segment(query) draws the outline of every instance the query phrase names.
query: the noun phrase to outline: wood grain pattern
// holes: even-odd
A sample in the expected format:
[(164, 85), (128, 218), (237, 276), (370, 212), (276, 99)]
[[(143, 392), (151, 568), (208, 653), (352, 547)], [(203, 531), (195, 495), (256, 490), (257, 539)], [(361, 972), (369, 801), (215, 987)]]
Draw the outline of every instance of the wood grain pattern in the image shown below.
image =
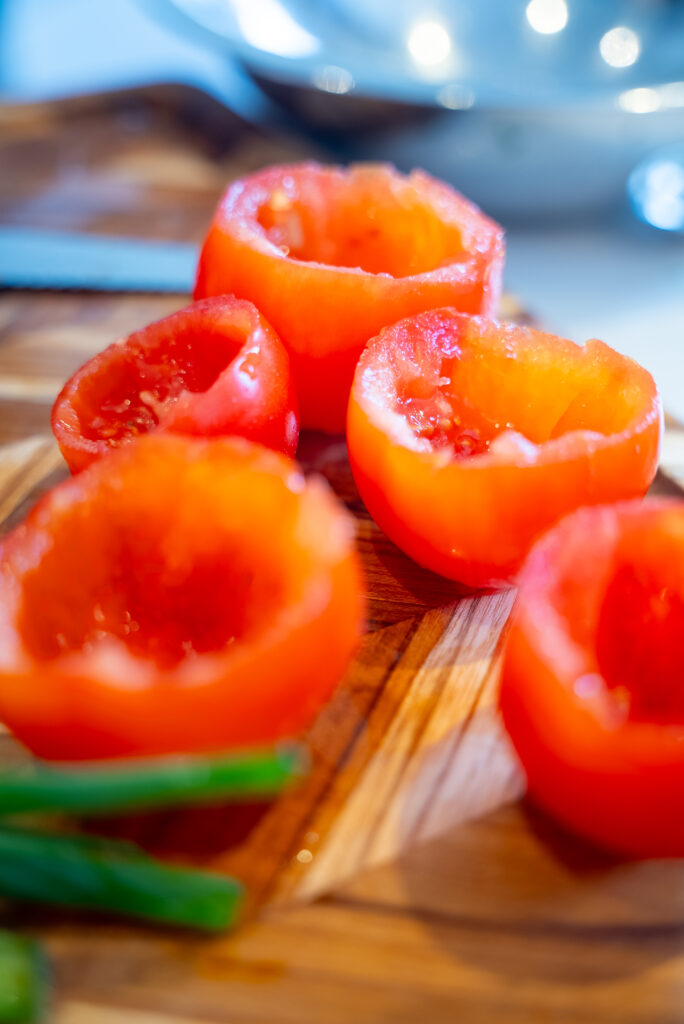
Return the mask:
[[(370, 590), (369, 631), (337, 694), (308, 733), (314, 768), (303, 784), (269, 807), (220, 808), (137, 817), (110, 826), (158, 850), (240, 874), (249, 883), (255, 915), (236, 935), (207, 939), (68, 915), (6, 908), (3, 919), (45, 938), (55, 965), (58, 994), (52, 1018), (58, 1024), (337, 1024), (389, 1022), (562, 1022), (566, 1024), (667, 1024), (684, 1019), (684, 870), (678, 861), (642, 863), (613, 860), (562, 834), (518, 800), (524, 783), (500, 727), (495, 706), (499, 652), (513, 594), (467, 595), (408, 561), (369, 520), (354, 488), (343, 441), (311, 434), (304, 437), (299, 456), (308, 471), (323, 473), (357, 518), (361, 551)], [(297, 144), (266, 140), (192, 94), (153, 89), (145, 95), (0, 111), (0, 217), (7, 222), (184, 239), (200, 237), (226, 178), (263, 163), (303, 155)], [(49, 433), (49, 406), (66, 376), (103, 345), (183, 304), (184, 297), (14, 293), (0, 297), (0, 531), (15, 525), (42, 491), (66, 473)], [(676, 494), (684, 480), (684, 434), (669, 422), (657, 491)], [(0, 737), (0, 759), (23, 756), (9, 737)], [(524, 315), (507, 299), (506, 317)]]

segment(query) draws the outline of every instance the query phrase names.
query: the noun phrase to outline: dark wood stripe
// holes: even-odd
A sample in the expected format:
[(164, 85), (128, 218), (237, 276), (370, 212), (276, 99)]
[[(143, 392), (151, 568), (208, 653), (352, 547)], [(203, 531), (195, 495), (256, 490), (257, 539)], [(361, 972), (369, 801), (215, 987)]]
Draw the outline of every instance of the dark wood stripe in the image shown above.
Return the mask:
[(461, 931), (488, 932), (523, 937), (537, 936), (600, 944), (609, 941), (640, 943), (659, 938), (684, 943), (684, 922), (617, 924), (610, 923), (590, 924), (550, 919), (544, 921), (532, 920), (487, 919), (444, 912), (434, 908), (405, 906), (349, 896), (341, 892), (320, 897), (320, 903), (333, 907), (351, 908), (362, 912), (420, 921), (428, 924)]

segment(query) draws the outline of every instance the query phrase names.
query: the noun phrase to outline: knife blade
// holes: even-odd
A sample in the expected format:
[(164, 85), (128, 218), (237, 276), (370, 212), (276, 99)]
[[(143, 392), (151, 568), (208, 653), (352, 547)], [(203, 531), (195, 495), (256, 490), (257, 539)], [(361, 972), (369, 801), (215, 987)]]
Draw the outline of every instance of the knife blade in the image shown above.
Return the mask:
[(193, 244), (45, 230), (31, 228), (3, 226), (0, 230), (0, 288), (85, 290), (102, 291), (184, 293), (192, 292), (199, 249)]

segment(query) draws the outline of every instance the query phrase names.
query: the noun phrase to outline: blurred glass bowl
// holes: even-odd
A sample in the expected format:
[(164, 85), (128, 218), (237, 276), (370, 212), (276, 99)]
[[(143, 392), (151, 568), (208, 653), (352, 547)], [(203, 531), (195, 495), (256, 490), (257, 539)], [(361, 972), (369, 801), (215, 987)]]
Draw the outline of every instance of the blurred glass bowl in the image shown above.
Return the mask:
[(684, 5), (678, 0), (583, 0), (410, 0), (163, 0), (167, 11), (171, 8), (244, 67), (267, 94), (296, 118), (305, 130), (317, 132), (346, 158), (389, 159), (406, 169), (416, 163), (453, 182), (492, 212), (506, 219), (522, 216), (572, 213), (601, 207), (620, 199), (631, 168), (653, 149), (684, 138)]

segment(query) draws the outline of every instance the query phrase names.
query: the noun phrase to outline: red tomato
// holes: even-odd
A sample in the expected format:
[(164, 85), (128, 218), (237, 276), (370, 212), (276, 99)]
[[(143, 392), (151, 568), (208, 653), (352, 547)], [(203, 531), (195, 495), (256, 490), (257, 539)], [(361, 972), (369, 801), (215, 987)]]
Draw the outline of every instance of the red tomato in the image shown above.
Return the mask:
[(193, 304), (115, 343), (86, 363), (66, 384), (53, 407), (52, 428), (71, 472), (77, 472), (111, 449), (153, 429), (200, 436), (237, 434), (293, 456), (298, 440), (297, 402), (287, 354), (273, 330), (251, 303), (226, 296)]
[(195, 294), (197, 298), (229, 292), (254, 301), (279, 333), (292, 358), (304, 426), (342, 432), (354, 367), (365, 342), (384, 326), (422, 310), (449, 305), (470, 313), (495, 314), (500, 294), (504, 249), (502, 230), (453, 189), (417, 170), (406, 177), (388, 165), (359, 165), (346, 169), (307, 164), (269, 168), (233, 183), (222, 198), (202, 250)]
[(583, 347), (539, 331), (468, 317), (447, 309), (428, 312), (390, 327), (369, 343), (358, 364), (347, 417), (349, 455), (358, 489), (371, 515), (388, 536), (420, 565), (474, 588), (510, 581), (536, 536), (574, 507), (644, 494), (656, 470), (661, 413), (656, 387), (648, 371), (596, 340)]
[(651, 501), (583, 509), (563, 520), (534, 547), (520, 575), (520, 590), (504, 661), (501, 702), (505, 723), (527, 773), (531, 796), (569, 828), (608, 847), (640, 856), (684, 855), (684, 700), (684, 502)]
[(361, 625), (362, 599), (351, 519), (320, 479), (305, 480), (294, 462), (240, 438), (205, 440), (155, 433), (123, 447), (55, 487), (3, 543), (0, 570), (0, 717), (29, 748), (44, 758), (72, 759), (205, 751), (270, 742), (301, 730), (333, 691), (355, 648)]

